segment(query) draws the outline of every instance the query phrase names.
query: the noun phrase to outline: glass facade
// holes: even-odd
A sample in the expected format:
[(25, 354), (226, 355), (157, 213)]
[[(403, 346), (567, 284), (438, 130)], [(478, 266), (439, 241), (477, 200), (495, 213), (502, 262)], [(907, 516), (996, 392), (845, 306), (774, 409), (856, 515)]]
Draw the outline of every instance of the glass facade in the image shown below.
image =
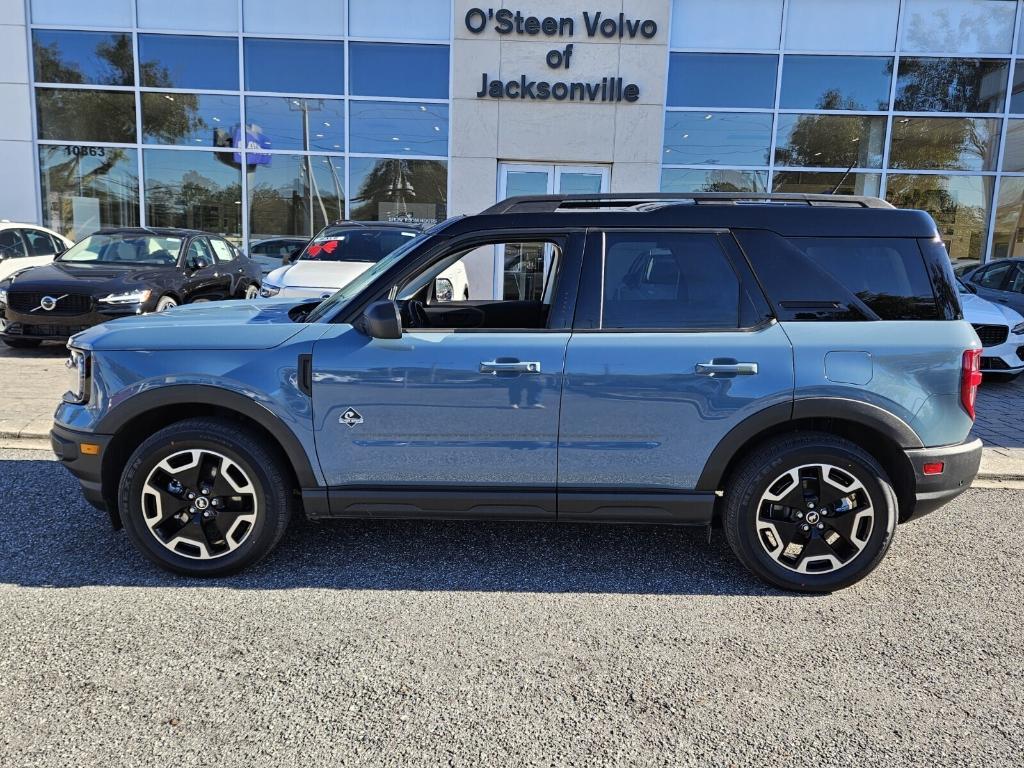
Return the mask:
[(328, 222), (344, 218), (405, 220), (429, 224), (447, 217), (451, 0), (304, 0), (296, 5), (265, 0), (183, 0), (171, 5), (159, 0), (111, 0), (97, 5), (70, 0), (30, 0), (34, 103), (43, 223), (77, 239), (103, 226), (139, 225), (193, 227), (225, 235), (238, 244), (279, 235), (311, 236)]
[(973, 260), (1024, 254), (1024, 3), (1014, 0), (860, 0), (840, 3), (817, 0), (754, 0), (702, 3), (692, 0), (673, 0), (668, 93), (662, 161), (662, 190), (679, 192), (724, 190), (870, 194), (882, 196), (897, 205), (922, 208), (934, 215), (953, 259)]

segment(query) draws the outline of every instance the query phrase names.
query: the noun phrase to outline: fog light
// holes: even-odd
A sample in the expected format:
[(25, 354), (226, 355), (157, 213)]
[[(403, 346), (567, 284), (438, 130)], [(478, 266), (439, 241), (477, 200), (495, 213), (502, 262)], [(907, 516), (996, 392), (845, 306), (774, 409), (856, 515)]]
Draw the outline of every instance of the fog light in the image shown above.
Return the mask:
[(944, 462), (931, 462), (923, 465), (922, 470), (924, 475), (941, 475), (944, 471)]

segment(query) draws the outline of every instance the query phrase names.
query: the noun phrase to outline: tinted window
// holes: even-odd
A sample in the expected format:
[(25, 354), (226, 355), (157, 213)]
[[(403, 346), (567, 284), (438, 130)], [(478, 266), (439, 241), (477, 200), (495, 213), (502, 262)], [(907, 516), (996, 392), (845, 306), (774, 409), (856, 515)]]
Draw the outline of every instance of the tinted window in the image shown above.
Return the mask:
[[(264, 147), (272, 149), (306, 149), (339, 152), (344, 150), (344, 101), (332, 99), (307, 99), (288, 97), (251, 96), (246, 98), (246, 119), (250, 131), (260, 135)], [(353, 102), (351, 106), (354, 114), (357, 102)]]
[(817, 56), (788, 55), (784, 58), (780, 104), (781, 108), (851, 110), (855, 109), (884, 110), (888, 108), (892, 70), (892, 59), (887, 57)]
[(350, 152), (448, 156), (448, 106), (441, 104), (416, 104), (392, 102), (349, 101), (350, 131)]
[(232, 261), (236, 257), (231, 247), (226, 241), (216, 238), (211, 238), (210, 243), (213, 249), (214, 254), (217, 261), (223, 263)]
[(771, 141), (772, 115), (763, 113), (723, 112), (706, 113), (701, 112), (667, 112), (665, 120), (663, 162), (667, 164), (714, 164), (767, 166)]
[(607, 234), (605, 242), (601, 319), (602, 328), (673, 329), (735, 328), (739, 326), (739, 281), (714, 234), (665, 233)]
[(890, 153), (890, 167), (910, 169), (995, 170), (999, 145), (1000, 121), (993, 118), (917, 117), (897, 117), (893, 121), (893, 129)]
[(200, 151), (188, 152), (158, 149), (148, 149), (143, 152), (144, 181), (147, 223), (152, 226), (192, 228), (230, 236), (241, 236), (241, 173), (231, 154)]
[[(1010, 107), (1012, 113), (1024, 113), (1024, 67), (1018, 59), (1015, 69), (1013, 82), (1013, 86)], [(1024, 19), (1024, 14), (1021, 18)]]
[(901, 58), (897, 83), (895, 109), (901, 111), (946, 112), (964, 112), (971, 113), (1002, 112), (1008, 76), (1008, 62), (1004, 60), (989, 60), (954, 58)]
[(25, 241), (30, 256), (48, 256), (56, 253), (53, 240), (47, 233), (36, 230), (24, 229), (21, 233)]
[(134, 63), (130, 35), (100, 32), (37, 30), (33, 32), (33, 53), (36, 81), (43, 82), (114, 85), (125, 86), (134, 84)]
[[(39, 145), (40, 186), (43, 200), (48, 201), (43, 207), (43, 224), (73, 239), (79, 239), (103, 227), (137, 226), (139, 222), (139, 198), (138, 159), (136, 150), (106, 147), (85, 148), (72, 145)], [(85, 197), (92, 201), (87, 205), (75, 203)]]
[(775, 152), (775, 160), (778, 165), (845, 168), (850, 167), (881, 168), (883, 156), (886, 118), (881, 116), (813, 115), (781, 114), (779, 118)]
[(240, 137), (235, 136), (239, 123), (239, 97), (204, 94), (142, 92), (141, 96), (143, 139), (145, 143), (211, 146), (236, 146)]
[(792, 242), (820, 267), (829, 273), (884, 320), (939, 319), (935, 297), (917, 241), (885, 238), (791, 238)]
[(975, 282), (984, 287), (998, 290), (1003, 288), (1008, 272), (1012, 266), (1012, 262), (1003, 262), (1005, 263), (996, 264), (985, 270), (979, 275), (975, 277)]
[[(136, 137), (135, 99), (132, 92), (77, 89), (62, 89), (36, 88), (36, 104), (39, 138), (50, 140), (95, 141), (116, 143), (125, 142), (135, 143)], [(68, 151), (81, 154), (81, 149), (76, 147)]]
[(774, 102), (778, 59), (777, 55), (741, 54), (671, 53), (670, 58), (667, 104), (671, 106), (716, 107), (747, 107), (770, 108)]
[(238, 51), (236, 37), (213, 37), (139, 34), (138, 38), (141, 85), (153, 87), (234, 90), (238, 90)]
[(711, 170), (667, 168), (662, 170), (661, 183), (661, 191), (675, 193), (698, 192), (767, 192), (768, 175), (767, 171), (742, 171), (729, 169)]
[(375, 263), (406, 242), (416, 237), (417, 232), (398, 229), (369, 229), (329, 229), (321, 233), (308, 244), (299, 258), (303, 261), (349, 261)]
[(447, 46), (403, 44), (353, 43), (349, 45), (351, 95), (447, 99), (448, 95), (449, 73), (449, 51)]
[[(344, 44), (340, 42), (305, 40), (269, 39), (250, 38), (245, 40), (245, 81), (247, 90), (257, 91), (344, 95)], [(407, 70), (405, 77), (412, 76)]]
[(211, 252), (204, 239), (200, 238), (194, 238), (189, 245), (187, 253), (187, 262), (190, 267), (196, 267), (201, 268), (211, 266), (214, 262)]
[(1011, 280), (1008, 286), (1007, 290), (1017, 293), (1024, 293), (1024, 272), (1019, 265), (1015, 265), (1013, 273), (1011, 275)]
[(412, 224), (432, 224), (447, 218), (447, 163), (439, 160), (423, 160), (353, 157), (349, 159), (351, 199), (350, 218), (362, 221), (406, 222)]
[(82, 240), (58, 257), (57, 261), (70, 262), (137, 263), (166, 266), (174, 265), (183, 240), (175, 237), (164, 237), (124, 234), (96, 234)]
[(0, 258), (6, 259), (23, 257), (28, 255), (24, 241), (18, 231), (13, 229), (7, 229), (5, 230), (0, 230)]

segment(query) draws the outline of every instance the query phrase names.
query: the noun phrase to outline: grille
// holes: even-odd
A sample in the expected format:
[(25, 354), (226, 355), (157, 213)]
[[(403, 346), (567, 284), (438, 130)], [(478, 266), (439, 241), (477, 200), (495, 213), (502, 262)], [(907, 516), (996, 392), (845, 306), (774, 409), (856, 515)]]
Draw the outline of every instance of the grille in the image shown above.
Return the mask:
[(85, 330), (91, 326), (83, 325), (58, 325), (54, 324), (36, 325), (27, 325), (19, 323), (11, 323), (3, 331), (8, 335), (13, 336), (17, 335), (31, 337), (68, 337)]
[[(56, 291), (47, 293), (39, 292), (11, 291), (8, 296), (8, 306), (17, 312), (26, 313), (36, 310), (35, 314), (42, 316), (53, 315), (69, 315), (86, 314), (92, 310), (92, 299), (89, 295), (73, 294), (65, 295), (63, 291)], [(53, 310), (36, 309), (44, 296), (49, 296), (55, 299), (61, 297)]]
[(1009, 327), (1004, 325), (991, 325), (975, 324), (973, 327), (977, 333), (982, 344), (985, 347), (997, 346), (1006, 342), (1009, 334)]

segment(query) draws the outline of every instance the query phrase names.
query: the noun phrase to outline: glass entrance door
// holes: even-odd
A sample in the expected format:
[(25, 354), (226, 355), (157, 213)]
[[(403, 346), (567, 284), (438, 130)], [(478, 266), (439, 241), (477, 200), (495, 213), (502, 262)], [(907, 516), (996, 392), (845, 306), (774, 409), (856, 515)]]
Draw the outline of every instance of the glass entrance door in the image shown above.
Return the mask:
[[(610, 174), (607, 166), (558, 165), (549, 164), (502, 163), (499, 170), (498, 200), (523, 195), (568, 194), (595, 194), (608, 192)], [(494, 292), (496, 298), (541, 301), (548, 287), (546, 283), (550, 270), (552, 254), (550, 247), (533, 244), (525, 244), (518, 246), (507, 245), (496, 249)]]

